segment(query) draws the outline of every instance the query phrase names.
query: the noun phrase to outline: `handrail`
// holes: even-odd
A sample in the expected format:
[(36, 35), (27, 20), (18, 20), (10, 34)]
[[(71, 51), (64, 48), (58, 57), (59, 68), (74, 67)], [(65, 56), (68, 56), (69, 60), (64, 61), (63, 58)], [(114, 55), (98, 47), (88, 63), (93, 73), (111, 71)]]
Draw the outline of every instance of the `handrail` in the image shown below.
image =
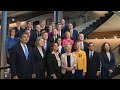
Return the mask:
[(0, 70), (10, 68), (10, 66), (5, 66), (7, 67), (0, 67)]
[(86, 11), (84, 12), (77, 17), (75, 17), (74, 21), (71, 23), (75, 22), (75, 20), (79, 18), (86, 13), (88, 12)]
[(113, 49), (111, 50), (113, 51), (118, 47), (120, 46), (120, 44)]
[(75, 20), (79, 18), (87, 12), (86, 10), (85, 12), (84, 12), (78, 16), (76, 17), (70, 18), (74, 20), (69, 23), (71, 23), (75, 22)]

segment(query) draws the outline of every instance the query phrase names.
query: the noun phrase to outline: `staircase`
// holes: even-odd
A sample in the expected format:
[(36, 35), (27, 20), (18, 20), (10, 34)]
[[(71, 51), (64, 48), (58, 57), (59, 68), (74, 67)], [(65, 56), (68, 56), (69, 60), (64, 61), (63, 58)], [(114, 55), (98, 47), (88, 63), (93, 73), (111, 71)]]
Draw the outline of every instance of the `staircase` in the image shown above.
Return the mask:
[(104, 15), (106, 16), (100, 17), (100, 18), (95, 21), (97, 22), (94, 22), (80, 32), (81, 33), (83, 33), (85, 37), (85, 38), (91, 33), (104, 23), (112, 16), (113, 16), (114, 13), (111, 11), (108, 13)]

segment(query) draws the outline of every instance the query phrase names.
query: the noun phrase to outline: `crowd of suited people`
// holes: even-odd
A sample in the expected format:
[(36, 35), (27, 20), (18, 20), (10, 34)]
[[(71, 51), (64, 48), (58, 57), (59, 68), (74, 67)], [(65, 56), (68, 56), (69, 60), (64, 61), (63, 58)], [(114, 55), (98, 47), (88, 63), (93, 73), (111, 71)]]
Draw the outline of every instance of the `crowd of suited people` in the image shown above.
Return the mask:
[(17, 26), (9, 31), (9, 35), (6, 38), (6, 50), (7, 62), (10, 66), (10, 69), (8, 69), (8, 79), (111, 79), (112, 73), (114, 72), (115, 66), (115, 59), (114, 54), (111, 50), (111, 45), (107, 42), (103, 43), (101, 47), (101, 53), (96, 52), (94, 49), (95, 47), (94, 42), (90, 42), (88, 43), (84, 41), (84, 34), (82, 33), (78, 33), (78, 31), (73, 29), (73, 24), (71, 23), (65, 24), (65, 20), (61, 18), (60, 23), (58, 23), (56, 27), (53, 21), (49, 26), (46, 26), (46, 21), (44, 20), (39, 23), (41, 24), (36, 25), (34, 30), (33, 26), (33, 22), (32, 21), (28, 21), (24, 30), (21, 26), (21, 22), (17, 20)]

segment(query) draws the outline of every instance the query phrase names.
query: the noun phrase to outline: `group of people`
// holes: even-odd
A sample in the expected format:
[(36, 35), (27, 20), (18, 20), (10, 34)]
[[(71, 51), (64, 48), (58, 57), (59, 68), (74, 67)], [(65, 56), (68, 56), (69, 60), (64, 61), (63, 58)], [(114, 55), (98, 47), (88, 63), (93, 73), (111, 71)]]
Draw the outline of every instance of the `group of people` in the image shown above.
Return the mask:
[(74, 24), (70, 23), (67, 25), (65, 24), (65, 20), (61, 19), (60, 23), (58, 23), (56, 27), (53, 21), (49, 27), (46, 26), (46, 23), (44, 19), (41, 23), (35, 26), (35, 29), (32, 28), (32, 21), (28, 21), (25, 29), (21, 28), (21, 25), (19, 20), (17, 23), (17, 27), (14, 28), (10, 30), (10, 33), (8, 37), (6, 37), (6, 43), (7, 61), (10, 66), (9, 75), (11, 75), (10, 78), (15, 79), (101, 79), (99, 78), (106, 79), (111, 79), (112, 73), (114, 72), (115, 66), (115, 59), (114, 54), (111, 50), (111, 48), (110, 44), (106, 42), (102, 45), (101, 49), (101, 53), (96, 52), (94, 49), (95, 46), (93, 42), (88, 43), (84, 41), (84, 34), (82, 33), (78, 33), (78, 31), (73, 29), (73, 25)]

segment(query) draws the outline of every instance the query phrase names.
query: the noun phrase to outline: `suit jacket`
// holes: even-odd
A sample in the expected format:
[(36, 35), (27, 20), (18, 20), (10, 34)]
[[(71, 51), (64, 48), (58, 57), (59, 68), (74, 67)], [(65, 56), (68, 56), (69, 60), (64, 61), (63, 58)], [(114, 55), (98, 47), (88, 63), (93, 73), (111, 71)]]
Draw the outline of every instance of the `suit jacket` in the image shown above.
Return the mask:
[[(73, 42), (77, 41), (78, 37), (78, 31), (77, 30), (73, 30), (73, 34), (71, 38), (73, 40), (75, 41)], [(70, 33), (70, 30), (69, 31)]]
[(83, 42), (84, 44), (84, 50), (86, 53), (89, 49), (88, 48), (88, 43), (87, 42)]
[(35, 73), (35, 68), (33, 55), (33, 51), (31, 47), (27, 45), (28, 51), (29, 52), (28, 56), (28, 60), (26, 60), (24, 52), (19, 42), (17, 45), (15, 45), (12, 57), (11, 56), (12, 60), (11, 71), (12, 76), (16, 76), (17, 75), (19, 79), (31, 79), (32, 78), (32, 74)]
[[(61, 55), (61, 58), (62, 66), (66, 66), (67, 68), (67, 54), (65, 53)], [(71, 63), (71, 67), (76, 67), (76, 60), (75, 55), (71, 53), (70, 58), (71, 56), (70, 65)], [(61, 73), (64, 74), (66, 73), (66, 69), (62, 68)], [(73, 69), (72, 71), (73, 75), (75, 73), (75, 69)]]
[[(47, 60), (48, 64), (48, 72), (51, 77), (51, 74), (55, 74), (57, 77), (58, 78), (62, 77), (61, 76), (61, 67), (58, 66), (58, 64), (57, 60), (55, 56), (55, 54), (49, 53), (48, 56)], [(59, 58), (61, 58), (61, 55), (59, 53)]]
[(92, 76), (92, 78), (96, 77), (97, 70), (98, 71), (100, 71), (100, 57), (99, 53), (98, 53), (95, 51), (94, 51), (92, 59), (90, 59), (89, 55), (89, 51), (86, 53), (87, 57), (87, 75), (86, 73), (87, 78), (91, 78)]
[(101, 62), (102, 66), (101, 69), (102, 75), (105, 75), (109, 73), (109, 69), (112, 69), (114, 72), (115, 66), (115, 60), (114, 53), (112, 52), (110, 52), (110, 58), (111, 58), (109, 62), (109, 60), (106, 53), (104, 52), (102, 53), (101, 54)]
[(32, 46), (30, 47), (35, 47), (35, 42), (34, 33), (33, 32), (35, 31), (31, 31), (30, 37), (29, 38), (29, 42), (28, 40), (27, 45)]
[(66, 24), (63, 28), (62, 26), (62, 30), (64, 33), (69, 30), (68, 29), (67, 25)]
[(22, 32), (23, 34), (24, 30), (24, 29), (20, 27), (20, 29), (19, 31), (17, 27), (14, 28), (16, 32), (15, 37), (19, 37)]
[(57, 37), (54, 42), (54, 38), (52, 34), (49, 38), (50, 43), (56, 42), (58, 38), (60, 38), (57, 34)]
[(46, 56), (46, 54), (44, 48), (42, 46), (42, 49), (44, 57), (42, 57), (37, 47), (34, 47), (33, 49), (33, 53), (35, 65), (35, 71), (37, 78), (44, 78), (45, 74), (44, 76), (46, 69), (46, 63), (47, 63), (45, 58)]

